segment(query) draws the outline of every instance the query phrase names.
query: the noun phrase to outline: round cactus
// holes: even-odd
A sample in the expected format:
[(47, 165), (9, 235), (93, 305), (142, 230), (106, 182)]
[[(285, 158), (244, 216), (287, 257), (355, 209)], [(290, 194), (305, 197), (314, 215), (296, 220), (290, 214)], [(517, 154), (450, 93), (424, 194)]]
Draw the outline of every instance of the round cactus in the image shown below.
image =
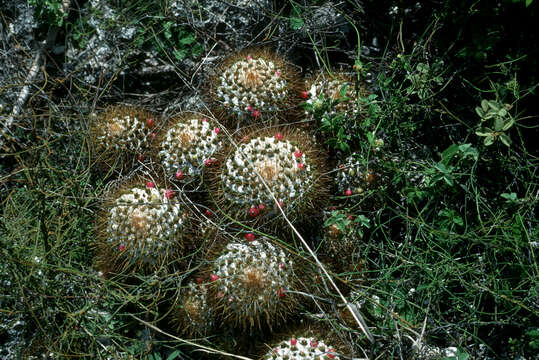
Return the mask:
[(149, 150), (151, 142), (155, 136), (157, 125), (157, 121), (155, 115), (139, 107), (122, 105), (110, 106), (104, 113), (97, 116), (90, 130), (98, 162), (110, 167), (120, 160), (120, 165), (127, 161), (137, 159), (141, 161)]
[(212, 283), (212, 298), (223, 320), (233, 326), (245, 329), (259, 329), (266, 325), (270, 327), (284, 318), (286, 314), (290, 312), (295, 302), (294, 296), (286, 291), (294, 287), (294, 264), (284, 251), (269, 243), (267, 239), (263, 238), (245, 242), (229, 243), (219, 257), (214, 260), (212, 271), (208, 277)]
[(190, 113), (182, 116), (172, 121), (172, 125), (164, 132), (156, 142), (158, 149), (158, 155), (165, 170), (170, 177), (178, 181), (185, 181), (191, 178), (200, 176), (204, 167), (217, 160), (212, 155), (222, 147), (222, 129), (218, 126), (214, 120), (207, 116), (197, 113)]
[(380, 176), (377, 170), (378, 166), (376, 159), (368, 162), (366, 161), (358, 160), (357, 154), (353, 154), (345, 159), (343, 163), (339, 164), (336, 170), (335, 180), (338, 190), (338, 195), (346, 196), (359, 195), (376, 186), (380, 180)]
[(269, 114), (275, 114), (291, 108), (297, 95), (297, 89), (298, 75), (285, 61), (275, 54), (268, 51), (252, 50), (246, 50), (229, 58), (221, 67), (218, 77), (212, 81), (214, 99), (223, 105), (228, 112), (242, 118), (250, 118), (256, 120)]
[(102, 268), (118, 271), (127, 268), (147, 268), (154, 269), (172, 260), (183, 248), (182, 240), (189, 232), (189, 213), (173, 191), (163, 188), (158, 188), (154, 182), (149, 181), (144, 184), (129, 184), (119, 191), (118, 195), (107, 205), (100, 218), (98, 231), (100, 235), (99, 252)]
[[(344, 73), (336, 73), (331, 76), (321, 73), (306, 81), (306, 90), (302, 92), (302, 96), (308, 104), (312, 105), (313, 112), (321, 112), (323, 116), (333, 117), (342, 112), (348, 118), (353, 118), (361, 114), (362, 109), (358, 105), (358, 90), (359, 90), (359, 96), (366, 96), (366, 90), (361, 87), (357, 89), (354, 79)], [(330, 101), (332, 106), (327, 106), (323, 101)]]
[(233, 148), (222, 162), (216, 181), (218, 198), (226, 204), (225, 208), (235, 212), (239, 219), (267, 219), (281, 214), (274, 199), (266, 188), (265, 183), (274, 195), (276, 200), (287, 216), (295, 218), (306, 218), (311, 216), (319, 203), (324, 202), (326, 194), (326, 182), (322, 167), (322, 153), (311, 143), (306, 135), (301, 133), (268, 129), (259, 133), (253, 133), (244, 137), (237, 147)]
[(179, 333), (184, 334), (205, 336), (210, 332), (214, 325), (214, 313), (213, 308), (207, 303), (207, 285), (203, 283), (201, 278), (198, 278), (196, 283), (190, 283), (186, 288), (182, 290), (179, 303), (174, 312), (173, 321), (176, 326)]
[(330, 345), (325, 343), (324, 340), (318, 339), (314, 337), (293, 337), (279, 343), (269, 352), (265, 354), (263, 358), (267, 360), (319, 360), (340, 359), (336, 350)]

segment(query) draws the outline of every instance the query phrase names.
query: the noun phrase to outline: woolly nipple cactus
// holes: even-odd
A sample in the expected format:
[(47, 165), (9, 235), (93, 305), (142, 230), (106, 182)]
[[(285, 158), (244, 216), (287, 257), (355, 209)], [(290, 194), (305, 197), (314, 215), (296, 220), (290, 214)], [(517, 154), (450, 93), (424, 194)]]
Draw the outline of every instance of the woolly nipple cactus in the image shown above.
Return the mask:
[(110, 107), (103, 113), (97, 116), (90, 130), (98, 162), (111, 166), (118, 160), (123, 162), (136, 159), (142, 160), (144, 156), (150, 149), (151, 142), (155, 136), (158, 127), (157, 120), (155, 115), (139, 107), (122, 105), (119, 105)]
[(378, 183), (380, 179), (379, 171), (377, 171), (378, 166), (374, 160), (367, 163), (367, 161), (358, 160), (356, 155), (353, 154), (345, 159), (336, 169), (335, 181), (340, 195), (345, 196), (359, 195), (370, 189), (374, 188)]
[(182, 334), (206, 336), (214, 326), (214, 311), (207, 301), (207, 285), (202, 280), (202, 278), (198, 278), (196, 283), (190, 283), (186, 288), (182, 289), (178, 304), (174, 310), (173, 322), (177, 329)]
[(311, 337), (293, 337), (279, 343), (263, 357), (266, 360), (320, 360), (341, 359), (335, 349), (331, 345), (327, 344), (322, 340)]
[(200, 176), (204, 168), (213, 164), (216, 160), (212, 155), (222, 147), (222, 130), (217, 124), (215, 120), (202, 114), (194, 113), (188, 113), (174, 120), (168, 129), (164, 131), (157, 141), (158, 153), (161, 162), (169, 176), (178, 181), (186, 181), (191, 178)]
[[(334, 117), (340, 113), (349, 118), (358, 116), (362, 110), (358, 105), (358, 91), (360, 96), (365, 96), (367, 92), (362, 86), (358, 89), (353, 78), (343, 73), (336, 73), (331, 76), (321, 73), (306, 82), (306, 89), (302, 93), (302, 98), (305, 99), (306, 103), (312, 105), (312, 111), (320, 113), (323, 116)], [(324, 101), (330, 101), (332, 106), (325, 106)]]
[(218, 180), (218, 197), (233, 211), (237, 211), (237, 217), (241, 219), (264, 219), (268, 216), (280, 215), (277, 204), (271, 195), (270, 190), (274, 195), (276, 200), (287, 216), (306, 218), (311, 216), (319, 202), (324, 202), (326, 193), (325, 182), (322, 169), (321, 151), (311, 144), (307, 135), (299, 132), (273, 131), (266, 130), (261, 133), (256, 133), (243, 137), (242, 142), (228, 154), (222, 162)]
[(294, 264), (284, 251), (271, 244), (264, 238), (245, 242), (229, 243), (225, 250), (213, 261), (213, 268), (209, 278), (212, 283), (212, 300), (223, 321), (235, 327), (239, 327), (245, 330), (250, 329), (259, 329), (266, 325), (270, 327), (274, 324), (280, 322), (293, 307), (295, 302), (294, 296), (286, 291), (294, 287)]
[(247, 117), (255, 120), (264, 115), (277, 113), (290, 108), (296, 94), (297, 74), (286, 62), (277, 55), (267, 51), (253, 50), (247, 50), (233, 56), (222, 65), (218, 77), (213, 81), (217, 84), (211, 84), (214, 88), (213, 93), (214, 98), (224, 106), (228, 112), (243, 118)]
[(145, 183), (128, 184), (106, 207), (101, 216), (98, 229), (100, 234), (99, 253), (100, 261), (103, 268), (118, 271), (127, 268), (147, 268), (154, 269), (174, 259), (183, 246), (182, 240), (189, 232), (190, 223), (189, 214), (177, 195), (169, 189), (159, 188), (153, 182), (149, 181)]

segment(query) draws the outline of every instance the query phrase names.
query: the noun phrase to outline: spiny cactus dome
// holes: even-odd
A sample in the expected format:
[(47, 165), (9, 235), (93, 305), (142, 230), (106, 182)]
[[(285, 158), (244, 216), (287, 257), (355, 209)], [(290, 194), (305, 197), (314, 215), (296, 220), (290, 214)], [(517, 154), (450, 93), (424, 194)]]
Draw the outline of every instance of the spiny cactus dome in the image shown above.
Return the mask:
[(264, 360), (319, 360), (340, 359), (335, 350), (330, 346), (326, 344), (322, 340), (318, 340), (312, 337), (300, 337), (296, 338), (292, 338), (281, 342), (271, 351), (264, 355)]
[(244, 328), (260, 328), (265, 323), (270, 326), (281, 320), (290, 309), (293, 303), (293, 296), (285, 292), (293, 287), (294, 276), (293, 263), (282, 250), (274, 246), (265, 239), (247, 242), (227, 244), (225, 251), (214, 261), (214, 268), (210, 278), (215, 286), (215, 300), (220, 313), (226, 322)]
[(207, 116), (200, 114), (192, 113), (176, 119), (173, 123), (163, 134), (158, 143), (159, 149), (159, 157), (168, 174), (178, 180), (183, 180), (184, 177), (196, 177), (201, 175), (204, 166), (207, 166), (214, 162), (213, 154), (221, 148), (222, 144), (222, 139), (221, 128), (212, 120)]
[(324, 199), (323, 179), (321, 172), (320, 152), (315, 149), (309, 142), (307, 136), (300, 133), (292, 134), (277, 131), (272, 135), (264, 135), (246, 136), (236, 149), (227, 156), (222, 165), (219, 179), (220, 185), (220, 197), (238, 211), (240, 217), (247, 218), (255, 218), (264, 214), (272, 215), (277, 213), (275, 202), (264, 185), (265, 182), (287, 215), (309, 216), (312, 212), (314, 199)]
[(215, 98), (231, 112), (238, 116), (250, 115), (255, 118), (270, 113), (282, 111), (290, 107), (290, 102), (295, 92), (292, 88), (296, 82), (296, 75), (283, 60), (268, 52), (254, 51), (245, 51), (233, 57), (225, 63), (219, 76), (216, 81)]
[(339, 194), (346, 196), (357, 195), (361, 194), (366, 190), (373, 187), (378, 182), (378, 176), (374, 169), (375, 163), (374, 161), (370, 161), (368, 165), (363, 161), (357, 159), (356, 155), (352, 154), (351, 156), (347, 157), (343, 163), (339, 164), (336, 170), (335, 181), (337, 185)]
[(110, 165), (119, 158), (124, 159), (128, 156), (138, 155), (140, 159), (142, 155), (149, 150), (151, 141), (155, 137), (155, 133), (157, 125), (155, 116), (141, 108), (133, 106), (118, 105), (110, 107), (103, 113), (97, 116), (91, 128), (91, 132), (98, 160), (106, 164)]
[(207, 284), (203, 283), (199, 277), (200, 283), (190, 283), (181, 293), (179, 306), (175, 311), (174, 318), (174, 322), (179, 332), (185, 334), (196, 334), (204, 336), (214, 327), (214, 311), (207, 301)]
[(180, 241), (185, 232), (189, 222), (189, 216), (171, 190), (157, 188), (153, 182), (148, 182), (145, 186), (137, 185), (130, 187), (117, 198), (112, 203), (105, 215), (102, 232), (103, 242), (101, 251), (105, 262), (111, 261), (114, 263), (104, 264), (120, 268), (132, 265), (139, 267), (147, 266), (156, 267), (160, 265), (179, 250), (182, 245)]

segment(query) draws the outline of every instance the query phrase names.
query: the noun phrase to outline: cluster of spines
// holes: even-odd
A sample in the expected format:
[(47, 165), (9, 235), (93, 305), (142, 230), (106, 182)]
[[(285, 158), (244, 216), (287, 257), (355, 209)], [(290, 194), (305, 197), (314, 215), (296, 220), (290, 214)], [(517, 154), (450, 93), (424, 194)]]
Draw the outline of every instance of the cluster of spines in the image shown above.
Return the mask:
[(173, 315), (173, 322), (179, 333), (192, 335), (194, 334), (204, 336), (211, 332), (215, 324), (215, 315), (213, 307), (208, 303), (207, 298), (208, 289), (206, 284), (200, 276), (195, 282), (191, 282), (186, 288), (182, 289), (179, 299), (179, 304), (175, 307), (175, 311)]
[(156, 142), (157, 146), (158, 156), (167, 174), (172, 178), (178, 181), (184, 181), (201, 175), (204, 168), (213, 164), (217, 160), (213, 156), (215, 152), (220, 150), (222, 146), (222, 130), (217, 124), (215, 120), (208, 116), (196, 113), (191, 113), (177, 118), (173, 120), (169, 128), (162, 132)]
[(141, 184), (138, 180), (126, 184), (116, 192), (112, 194), (111, 199), (102, 212), (99, 221), (99, 233), (101, 239), (99, 245), (99, 255), (101, 266), (114, 271), (119, 271), (129, 268), (139, 269), (143, 268), (154, 269), (159, 267), (168, 261), (172, 261), (181, 251), (184, 245), (181, 240), (189, 232), (190, 224), (189, 214), (181, 203), (172, 190), (157, 186), (152, 180)]
[(298, 75), (285, 61), (275, 54), (265, 50), (247, 50), (231, 57), (221, 65), (219, 76), (213, 80), (213, 96), (227, 111), (241, 118), (248, 117), (255, 119), (265, 115), (274, 115), (285, 110), (290, 110), (297, 95)]
[(329, 345), (328, 345), (322, 340), (311, 337), (299, 337), (297, 338), (293, 337), (277, 344), (271, 351), (264, 355), (264, 360), (321, 360), (340, 359), (335, 349)]
[(210, 272), (209, 277), (212, 287), (211, 300), (223, 321), (233, 327), (238, 327), (244, 329), (260, 329), (266, 326), (270, 327), (285, 318), (294, 306), (295, 302), (295, 297), (287, 292), (294, 287), (295, 276), (294, 264), (284, 251), (273, 245), (265, 238), (255, 239), (254, 234), (248, 233), (245, 237), (246, 241), (229, 243), (224, 250), (213, 262), (213, 267)]
[(378, 183), (379, 176), (375, 170), (375, 161), (366, 162), (357, 159), (357, 155), (353, 154), (345, 159), (343, 163), (339, 164), (336, 169), (335, 182), (337, 186), (339, 194), (346, 196), (359, 195), (372, 188)]

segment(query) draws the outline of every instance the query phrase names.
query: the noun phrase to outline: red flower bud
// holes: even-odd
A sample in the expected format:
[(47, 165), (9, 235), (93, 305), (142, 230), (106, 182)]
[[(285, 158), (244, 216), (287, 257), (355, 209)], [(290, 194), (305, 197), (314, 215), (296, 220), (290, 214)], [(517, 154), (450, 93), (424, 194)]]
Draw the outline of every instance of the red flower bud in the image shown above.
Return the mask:
[(255, 240), (255, 235), (252, 233), (249, 233), (245, 234), (245, 236), (246, 240), (250, 242)]
[(266, 206), (266, 205), (262, 203), (258, 205), (258, 209), (261, 211), (265, 211), (267, 207)]
[(219, 279), (219, 276), (215, 274), (211, 274), (210, 276), (210, 280), (213, 281), (215, 281)]
[(345, 195), (347, 196), (351, 196), (352, 194), (351, 188), (350, 190), (349, 188), (345, 191)]
[(216, 127), (215, 126), (214, 131), (217, 135), (218, 134), (220, 133), (220, 128)]
[(144, 159), (145, 159), (143, 155), (139, 154), (137, 156), (137, 160), (140, 161), (144, 161)]
[(290, 343), (293, 347), (294, 346), (297, 344), (297, 340), (296, 338), (292, 338), (290, 341)]
[(281, 141), (283, 138), (283, 134), (279, 132), (280, 133), (275, 133), (274, 138), (279, 141)]
[(260, 112), (260, 111), (256, 109), (252, 111), (252, 114), (255, 119), (259, 117), (261, 113)]
[(178, 170), (176, 174), (175, 173), (175, 178), (179, 180), (182, 180), (184, 176), (183, 172), (182, 170)]
[(283, 287), (280, 287), (278, 291), (278, 295), (280, 298), (284, 298), (286, 296), (285, 291)]
[(202, 277), (197, 277), (196, 282), (199, 284), (201, 284), (203, 281)]
[(154, 124), (154, 120), (151, 118), (147, 118), (146, 121), (148, 127), (152, 127)]
[(255, 217), (257, 216), (259, 212), (257, 207), (251, 207), (249, 210), (249, 214), (251, 217)]
[(301, 94), (301, 98), (303, 99), (307, 99), (309, 97), (309, 93), (306, 91), (302, 91)]
[(151, 139), (154, 139), (156, 135), (153, 131), (150, 135)]
[(304, 168), (304, 164), (302, 163), (298, 163), (297, 165), (300, 170), (303, 170)]
[(318, 346), (318, 342), (313, 340), (313, 341), (310, 342), (310, 346), (314, 348), (316, 348)]
[(170, 199), (174, 197), (174, 192), (173, 194), (172, 190), (168, 189), (165, 192), (165, 197), (168, 199)]
[(206, 216), (208, 216), (208, 217), (213, 215), (212, 211), (208, 209), (205, 211)]
[(154, 188), (155, 186), (155, 184), (153, 182), (149, 181), (147, 183), (146, 181), (146, 186), (149, 188)]
[(277, 70), (275, 73), (276, 76), (279, 77), (280, 77), (282, 73), (280, 72), (282, 71)]
[(248, 60), (252, 60), (252, 57), (249, 55), (247, 55), (246, 59)]
[(303, 154), (300, 150), (296, 150), (294, 153), (295, 158), (298, 158), (303, 156)]
[(126, 247), (124, 246), (126, 245), (119, 245), (118, 247), (118, 251), (124, 251)]

